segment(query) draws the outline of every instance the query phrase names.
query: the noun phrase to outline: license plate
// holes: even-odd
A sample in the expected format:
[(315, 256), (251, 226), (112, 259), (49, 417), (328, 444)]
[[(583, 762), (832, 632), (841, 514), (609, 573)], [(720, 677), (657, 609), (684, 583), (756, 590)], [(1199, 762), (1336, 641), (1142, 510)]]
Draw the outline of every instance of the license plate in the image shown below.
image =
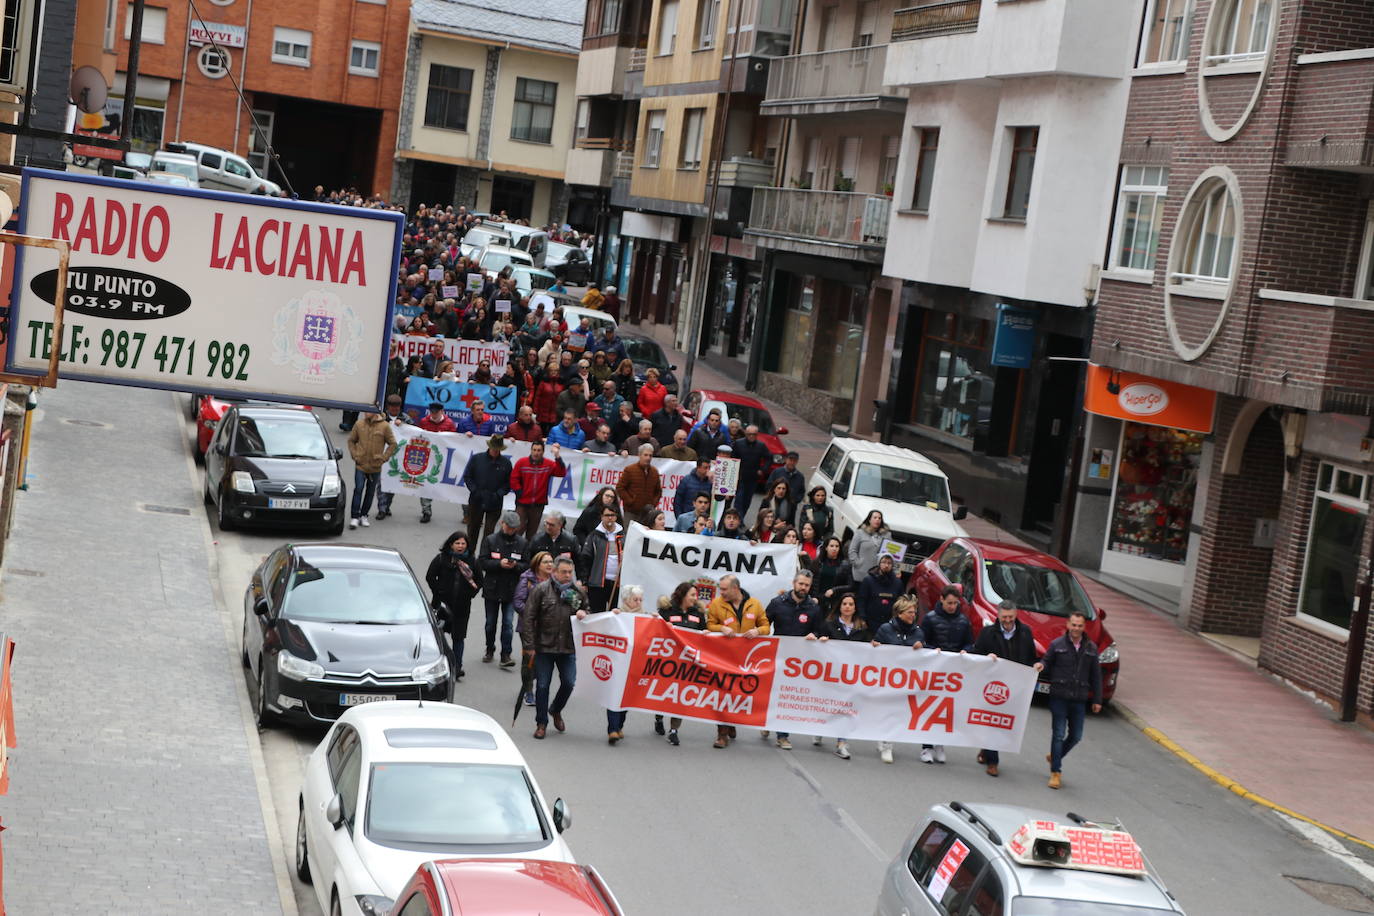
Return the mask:
[(1047, 683), (1040, 682), (1036, 684), (1035, 691), (1038, 694), (1047, 695), (1050, 691), (1050, 685)]
[(269, 498), (269, 508), (274, 509), (286, 509), (288, 510), (309, 509), (309, 499), (291, 499)]
[(900, 572), (904, 575), (908, 575), (914, 572), (917, 564), (913, 563), (902, 562), (900, 565)]
[(339, 705), (344, 707), (351, 706), (362, 705), (367, 703), (394, 700), (396, 698), (388, 695), (366, 694), (349, 694), (345, 693), (340, 695), (340, 700)]

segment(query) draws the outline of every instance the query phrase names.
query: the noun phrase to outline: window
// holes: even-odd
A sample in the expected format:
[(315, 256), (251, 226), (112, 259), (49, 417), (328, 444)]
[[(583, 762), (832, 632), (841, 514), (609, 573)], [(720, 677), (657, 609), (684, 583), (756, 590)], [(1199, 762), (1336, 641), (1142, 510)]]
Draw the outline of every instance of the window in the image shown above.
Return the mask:
[[(131, 135), (131, 148), (136, 151), (152, 153), (157, 151), (162, 146), (165, 111), (163, 102), (156, 102), (157, 107), (140, 104), (134, 105)], [(112, 128), (118, 127), (126, 114), (123, 99), (112, 95), (107, 100), (105, 111), (106, 117)]]
[(1342, 629), (1349, 630), (1364, 529), (1369, 511), (1369, 475), (1323, 462), (1319, 468), (1308, 539), (1308, 547), (1299, 608), (1302, 614)]
[(335, 781), (335, 789), (340, 798), (340, 811), (348, 830), (352, 834), (356, 817), (361, 765), (361, 750), (355, 745), (343, 758), (338, 777)]
[(805, 147), (804, 169), (798, 183), (799, 188), (811, 189), (816, 187), (820, 165), (819, 137), (812, 136), (807, 139)]
[(874, 42), (874, 38), (877, 28), (877, 0), (863, 0), (858, 4), (858, 8), (855, 18), (855, 34), (852, 46), (858, 48), (871, 46)]
[(879, 166), (879, 189), (883, 194), (891, 195), (895, 186), (900, 150), (900, 137), (895, 135), (883, 137), (883, 154)]
[(657, 50), (657, 55), (661, 56), (670, 55), (674, 52), (677, 27), (677, 21), (679, 4), (678, 0), (663, 0), (660, 7), (658, 27)]
[(592, 3), (588, 5), (586, 36), (595, 36), (618, 33), (621, 25), (622, 7), (622, 0), (601, 0), (601, 3)]
[(232, 157), (226, 157), (224, 161), (224, 171), (229, 174), (241, 178), (249, 178), (251, 174), (250, 170), (246, 162)]
[(1017, 127), (1011, 129), (1012, 145), (1003, 217), (1011, 219), (1025, 219), (1028, 211), (1028, 204), (1038, 140), (1038, 127)]
[(589, 135), (590, 104), (590, 100), (585, 98), (578, 99), (575, 118), (575, 140), (580, 141), (586, 139)]
[(697, 15), (697, 49), (707, 49), (715, 46), (717, 29), (721, 4), (720, 0), (698, 0)]
[(940, 130), (937, 126), (936, 127), (915, 128), (913, 145), (916, 165), (913, 186), (911, 209), (924, 212), (929, 210), (938, 149)]
[(356, 39), (351, 42), (349, 70), (350, 74), (374, 77), (378, 75), (379, 69), (380, 44)]
[(1235, 207), (1226, 183), (1217, 177), (1204, 185), (1194, 197), (1181, 221), (1180, 241), (1183, 246), (1179, 271), (1173, 276), (1173, 280), (1225, 283), (1229, 282), (1232, 274), (1235, 237)]
[(930, 314), (927, 319), (915, 409), (914, 422), (955, 437), (970, 446), (977, 435), (986, 435), (990, 425), (994, 392), (994, 371), (991, 367), (988, 349), (990, 324), (987, 320), (964, 317), (942, 312)]
[(1272, 32), (1272, 20), (1275, 0), (1219, 0), (1218, 6), (1214, 8), (1210, 35), (1211, 39), (1205, 62), (1210, 65), (1244, 61), (1256, 61), (1264, 58), (1267, 53)]
[(1367, 213), (1362, 250), (1357, 275), (1355, 297), (1364, 300), (1374, 300), (1374, 202), (1372, 202)]
[(923, 833), (908, 856), (907, 865), (910, 874), (919, 884), (924, 884), (932, 872), (942, 849), (953, 831), (938, 822), (932, 822)]
[(221, 168), (222, 164), (222, 159), (219, 154), (210, 152), (202, 151), (200, 155), (200, 164), (207, 168), (217, 170)]
[(447, 66), (431, 63), (429, 69), (429, 76), (424, 121), (424, 126), (451, 130), (466, 131), (469, 112), (473, 73), (472, 69)]
[(849, 192), (855, 189), (860, 157), (861, 141), (860, 137), (842, 137), (838, 149), (838, 164), (834, 187), (834, 191)]
[(351, 751), (359, 744), (358, 732), (352, 727), (347, 725), (340, 725), (336, 730), (331, 739), (327, 751), (326, 758), (331, 782), (337, 784), (343, 762)]
[(1193, 0), (1151, 0), (1145, 25), (1145, 32), (1141, 46), (1138, 63), (1142, 65), (1186, 60)]
[[(103, 34), (103, 50), (108, 51), (114, 51), (117, 22), (118, 8), (117, 0), (106, 0), (106, 13)], [(146, 6), (145, 8), (145, 22), (146, 20)]]
[(948, 913), (963, 912), (963, 907), (970, 898), (974, 883), (986, 863), (986, 859), (960, 839), (954, 839), (943, 855), (940, 866), (934, 870), (926, 887), (931, 896), (943, 907), (943, 911)]
[(247, 159), (261, 176), (270, 178), (267, 151), (272, 141), (274, 122), (274, 112), (263, 110), (253, 110), (250, 125), (250, 144)]
[(666, 113), (662, 110), (656, 110), (647, 113), (643, 156), (641, 166), (645, 168), (658, 168), (661, 156), (666, 118)]
[(969, 556), (969, 552), (963, 547), (957, 544), (949, 544), (941, 554), (938, 563), (939, 568), (949, 582), (958, 581), (962, 569)]
[(399, 916), (431, 916), (431, 912), (423, 892), (417, 891), (405, 903), (399, 912)]
[(546, 144), (551, 143), (557, 88), (556, 82), (517, 77), (511, 135), (514, 139)]
[(275, 27), (271, 58), (273, 62), (309, 67), (312, 41), (312, 32), (280, 27)]
[[(165, 44), (167, 9), (150, 6), (145, 6), (141, 30), (141, 38), (143, 43), (156, 44)], [(131, 38), (133, 5), (126, 5), (123, 37), (126, 41)]]
[(844, 451), (838, 445), (831, 445), (826, 452), (821, 461), (819, 467), (821, 474), (833, 481), (840, 464), (844, 456)]
[(1117, 220), (1112, 247), (1112, 266), (1119, 269), (1152, 271), (1154, 269), (1163, 204), (1167, 193), (1167, 168), (1160, 166), (1125, 166), (1122, 170), (1117, 207)]
[(702, 161), (703, 139), (703, 131), (705, 108), (687, 109), (684, 114), (681, 142), (681, 154), (679, 168), (693, 170), (699, 169)]
[(809, 276), (794, 276), (787, 292), (787, 307), (783, 317), (783, 326), (777, 358), (776, 371), (781, 375), (799, 383), (806, 383), (805, 371), (815, 326), (813, 313), (816, 295), (816, 278)]
[(207, 77), (213, 79), (223, 78), (228, 73), (231, 61), (228, 51), (211, 45), (207, 45), (201, 48), (197, 56), (197, 67)]

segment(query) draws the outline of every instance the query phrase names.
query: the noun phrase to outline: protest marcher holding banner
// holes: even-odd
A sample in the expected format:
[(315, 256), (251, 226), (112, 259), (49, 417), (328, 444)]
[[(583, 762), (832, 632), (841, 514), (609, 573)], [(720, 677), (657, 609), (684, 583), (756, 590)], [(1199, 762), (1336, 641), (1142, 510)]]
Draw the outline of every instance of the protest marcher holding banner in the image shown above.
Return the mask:
[[(582, 619), (587, 616), (587, 596), (575, 580), (573, 560), (564, 557), (555, 560), (552, 578), (532, 589), (526, 604), (522, 628), (522, 638), (526, 655), (532, 655), (535, 674), (536, 739), (544, 739), (550, 716), (557, 731), (564, 732), (566, 727), (561, 714), (573, 691), (576, 681), (575, 644), (572, 627), (572, 618)], [(555, 668), (561, 684), (551, 704), (549, 694)]]
[[(816, 601), (810, 595), (812, 577), (809, 571), (799, 570), (795, 576), (790, 590), (772, 599), (765, 610), (765, 615), (774, 635), (780, 636), (805, 637), (812, 635), (820, 624), (820, 611)], [(776, 736), (776, 744), (780, 749), (791, 750), (790, 733), (779, 731)], [(821, 739), (817, 736), (815, 743), (820, 745)], [(768, 732), (764, 732), (765, 740)]]
[(608, 610), (612, 602), (612, 595), (621, 569), (624, 540), (623, 530), (618, 522), (618, 513), (612, 506), (602, 506), (599, 525), (586, 537), (579, 550), (577, 568), (579, 578), (587, 589), (590, 612), (599, 613)]
[(536, 535), (539, 522), (549, 501), (549, 484), (552, 477), (564, 477), (568, 470), (560, 456), (560, 448), (556, 443), (552, 447), (552, 460), (544, 458), (544, 442), (537, 441), (530, 444), (530, 455), (515, 461), (511, 476), (511, 489), (516, 495), (516, 504), (522, 532), (528, 540)]
[[(456, 432), (456, 426), (453, 420), (446, 415), (443, 404), (436, 401), (428, 404), (428, 414), (420, 419), (416, 425), (427, 432)], [(422, 513), (420, 521), (428, 524), (432, 518), (432, 498), (421, 497), (420, 502)]]
[[(927, 649), (964, 653), (973, 646), (973, 634), (969, 620), (962, 611), (961, 590), (959, 586), (949, 585), (943, 589), (940, 602), (925, 615), (921, 622), (922, 641)], [(945, 746), (925, 744), (920, 754), (923, 763), (946, 763)]]
[[(719, 633), (727, 637), (738, 636), (750, 639), (769, 634), (770, 630), (765, 610), (759, 601), (742, 589), (738, 576), (726, 575), (721, 578), (717, 594), (708, 607), (707, 627), (709, 631)], [(716, 740), (712, 746), (718, 749), (724, 748), (737, 737), (735, 725), (718, 725)]]
[[(673, 627), (696, 631), (705, 631), (707, 624), (707, 610), (701, 603), (695, 585), (690, 581), (680, 583), (675, 587), (670, 596), (666, 596), (658, 601), (660, 617), (668, 622)], [(668, 743), (675, 747), (680, 745), (678, 731), (682, 722), (681, 717), (670, 717), (666, 736)], [(655, 732), (660, 735), (664, 735), (663, 715), (655, 715)]]
[[(893, 614), (891, 619), (878, 628), (872, 640), (872, 646), (893, 645), (914, 648), (921, 648), (922, 631), (916, 622), (918, 608), (915, 597), (907, 595), (899, 599), (892, 608)], [(892, 764), (894, 760), (892, 741), (880, 741), (878, 747), (880, 758), (885, 764)]]
[(488, 439), (486, 451), (472, 454), (465, 466), (461, 482), (469, 491), (468, 512), (468, 534), (470, 543), (477, 544), (479, 530), (483, 538), (490, 537), (502, 510), (505, 495), (510, 492), (511, 476), (513, 469), (512, 462), (502, 454), (506, 447), (502, 436), (496, 433)]
[[(636, 615), (650, 613), (643, 607), (643, 589), (635, 584), (621, 589), (619, 605), (611, 609), (612, 613)], [(624, 709), (607, 709), (608, 744), (614, 745), (624, 738), (623, 734), (627, 713)]]
[[(868, 629), (863, 619), (857, 612), (857, 604), (853, 593), (845, 593), (838, 599), (838, 605), (813, 632), (804, 637), (809, 640), (851, 642), (868, 642), (872, 640), (872, 633)], [(836, 755), (846, 760), (851, 758), (847, 740), (838, 737), (835, 751)], [(818, 736), (814, 742), (818, 745), (823, 744), (823, 739)]]
[[(1011, 601), (1003, 601), (999, 608), (997, 626), (983, 626), (974, 642), (972, 653), (984, 654), (995, 660), (1000, 659), (1031, 667), (1038, 672), (1042, 670), (1031, 629), (1028, 625), (1018, 620), (1016, 607)], [(978, 752), (977, 762), (985, 765), (988, 776), (997, 777), (1000, 760), (999, 751), (992, 749), (983, 749)]]

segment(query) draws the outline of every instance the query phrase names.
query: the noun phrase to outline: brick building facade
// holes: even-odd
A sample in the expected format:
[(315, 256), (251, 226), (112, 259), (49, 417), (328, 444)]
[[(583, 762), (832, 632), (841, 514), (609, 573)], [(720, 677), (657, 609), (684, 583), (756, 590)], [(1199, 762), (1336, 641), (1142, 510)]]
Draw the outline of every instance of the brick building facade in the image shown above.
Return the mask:
[[(1153, 425), (1145, 413), (1134, 419), (1090, 418), (1084, 467), (1072, 551), (1074, 561), (1174, 587), (1185, 625), (1194, 630), (1260, 638), (1259, 666), (1333, 701), (1340, 695), (1356, 584), (1368, 574), (1374, 346), (1374, 294), (1371, 289), (1374, 62), (1374, 17), (1360, 0), (1146, 0), (1122, 146), (1120, 182), (1091, 350), (1092, 361), (1110, 370), (1107, 385), (1127, 372), (1216, 392), (1212, 429), (1202, 435)], [(1371, 714), (1374, 661), (1365, 657), (1359, 710)]]
[[(172, 141), (191, 141), (221, 147), (247, 157), (260, 174), (286, 187), (277, 168), (268, 173), (263, 138), (256, 136), (248, 112), (240, 106), (233, 84), (237, 80), (295, 192), (310, 197), (316, 184), (331, 188), (355, 185), (361, 192), (389, 192), (405, 61), (409, 3), (354, 0), (342, 5), (316, 0), (289, 3), (284, 0), (220, 0), (197, 6), (199, 19), (183, 4), (146, 4), (134, 127), (135, 148), (150, 150)], [(123, 115), (131, 4), (122, 4), (106, 40), (117, 44), (118, 63), (108, 111)], [(223, 60), (201, 33), (202, 18), (228, 60)]]

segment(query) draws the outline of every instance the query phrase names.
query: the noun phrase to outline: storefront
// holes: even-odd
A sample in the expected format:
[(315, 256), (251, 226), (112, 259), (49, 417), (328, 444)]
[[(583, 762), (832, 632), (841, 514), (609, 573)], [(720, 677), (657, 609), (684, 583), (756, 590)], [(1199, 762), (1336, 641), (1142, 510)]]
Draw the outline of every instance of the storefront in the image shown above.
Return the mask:
[(1212, 432), (1215, 392), (1094, 365), (1089, 367), (1085, 387), (1084, 409), (1098, 419), (1084, 458), (1084, 481), (1110, 487), (1100, 568), (1104, 572), (1128, 578), (1182, 587), (1199, 473), (1202, 466), (1206, 434)]

